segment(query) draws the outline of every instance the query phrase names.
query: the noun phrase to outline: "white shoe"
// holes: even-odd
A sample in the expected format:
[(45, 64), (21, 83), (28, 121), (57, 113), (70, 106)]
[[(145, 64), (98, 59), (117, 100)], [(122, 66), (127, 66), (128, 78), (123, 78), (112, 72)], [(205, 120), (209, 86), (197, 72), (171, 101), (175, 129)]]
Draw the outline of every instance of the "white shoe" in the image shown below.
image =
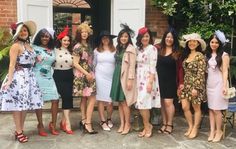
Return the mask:
[(113, 126), (112, 120), (111, 119), (107, 119), (107, 124), (109, 128), (112, 128)]
[(100, 125), (104, 131), (110, 131), (111, 130), (109, 126), (107, 125), (106, 121), (101, 121)]

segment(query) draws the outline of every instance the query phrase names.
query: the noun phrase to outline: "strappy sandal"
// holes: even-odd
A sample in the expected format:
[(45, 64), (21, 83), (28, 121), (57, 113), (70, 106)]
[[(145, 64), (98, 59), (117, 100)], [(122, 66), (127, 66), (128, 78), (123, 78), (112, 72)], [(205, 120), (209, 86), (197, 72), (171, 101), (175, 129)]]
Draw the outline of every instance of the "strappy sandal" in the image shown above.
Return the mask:
[(24, 132), (18, 133), (15, 131), (15, 140), (16, 140), (21, 143), (23, 143), (28, 142), (28, 138), (22, 133)]
[(110, 131), (111, 130), (109, 126), (108, 126), (106, 121), (102, 121), (101, 120), (100, 125), (104, 131)]
[[(171, 134), (173, 131), (173, 127), (174, 129), (173, 125), (169, 125), (167, 124), (165, 129), (164, 132), (166, 134)], [(168, 128), (166, 127), (170, 127), (171, 129), (171, 131), (166, 129)]]
[(84, 123), (84, 132), (90, 134), (95, 134), (99, 133), (93, 129), (93, 126), (90, 132), (89, 130), (88, 130), (86, 126), (87, 125), (93, 125), (90, 123)]
[[(167, 126), (168, 125), (164, 124), (161, 126), (162, 127), (158, 129), (158, 133), (164, 133)], [(164, 128), (164, 129), (161, 128), (165, 127)]]
[(107, 124), (109, 128), (112, 128), (113, 127), (113, 123), (111, 119), (112, 118), (108, 118), (107, 120)]

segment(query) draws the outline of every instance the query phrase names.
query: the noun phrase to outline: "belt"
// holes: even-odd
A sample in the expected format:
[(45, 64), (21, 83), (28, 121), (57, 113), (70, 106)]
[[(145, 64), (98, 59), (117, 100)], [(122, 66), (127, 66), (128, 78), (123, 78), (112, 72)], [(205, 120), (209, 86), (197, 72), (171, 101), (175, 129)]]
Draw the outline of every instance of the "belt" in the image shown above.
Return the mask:
[(18, 66), (25, 68), (30, 68), (34, 66), (31, 64), (18, 64)]

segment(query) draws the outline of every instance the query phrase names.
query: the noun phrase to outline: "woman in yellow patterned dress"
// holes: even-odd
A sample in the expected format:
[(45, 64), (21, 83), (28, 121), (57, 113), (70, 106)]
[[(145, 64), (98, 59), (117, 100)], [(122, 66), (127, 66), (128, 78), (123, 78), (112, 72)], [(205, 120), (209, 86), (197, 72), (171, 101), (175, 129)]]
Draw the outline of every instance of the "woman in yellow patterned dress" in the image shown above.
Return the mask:
[[(189, 127), (187, 131), (184, 135), (189, 138), (191, 139), (196, 137), (198, 133), (198, 129), (201, 119), (201, 103), (206, 99), (205, 96), (206, 89), (205, 88), (205, 78), (206, 64), (204, 55), (202, 53), (202, 49), (203, 51), (206, 47), (206, 43), (201, 39), (200, 35), (196, 33), (192, 33), (192, 34), (185, 35), (182, 37), (186, 40), (185, 47), (183, 54), (183, 60), (184, 75), (184, 87), (181, 93), (180, 98), (180, 99), (184, 113), (186, 119)], [(190, 106), (191, 104), (194, 110), (194, 121), (193, 123), (192, 114), (190, 110)]]

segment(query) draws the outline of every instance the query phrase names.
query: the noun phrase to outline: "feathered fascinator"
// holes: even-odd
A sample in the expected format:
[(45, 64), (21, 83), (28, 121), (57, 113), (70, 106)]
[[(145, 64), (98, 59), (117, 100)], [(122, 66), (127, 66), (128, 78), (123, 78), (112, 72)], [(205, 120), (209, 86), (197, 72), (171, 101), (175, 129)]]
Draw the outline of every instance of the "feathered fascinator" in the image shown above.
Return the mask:
[(57, 39), (60, 40), (69, 34), (69, 27), (67, 25), (62, 32), (57, 36)]
[(218, 30), (214, 32), (216, 33), (215, 34), (219, 40), (220, 40), (223, 45), (227, 44), (225, 43), (230, 41), (228, 39), (227, 40), (224, 33), (219, 30)]
[(135, 33), (127, 24), (120, 24), (120, 27), (123, 28), (122, 30), (128, 33), (129, 33), (132, 38), (134, 37)]
[(93, 31), (87, 22), (84, 22), (80, 24), (77, 29), (79, 30), (77, 31), (81, 33), (83, 31), (81, 30), (86, 30), (89, 34), (90, 35), (94, 34), (93, 33)]

